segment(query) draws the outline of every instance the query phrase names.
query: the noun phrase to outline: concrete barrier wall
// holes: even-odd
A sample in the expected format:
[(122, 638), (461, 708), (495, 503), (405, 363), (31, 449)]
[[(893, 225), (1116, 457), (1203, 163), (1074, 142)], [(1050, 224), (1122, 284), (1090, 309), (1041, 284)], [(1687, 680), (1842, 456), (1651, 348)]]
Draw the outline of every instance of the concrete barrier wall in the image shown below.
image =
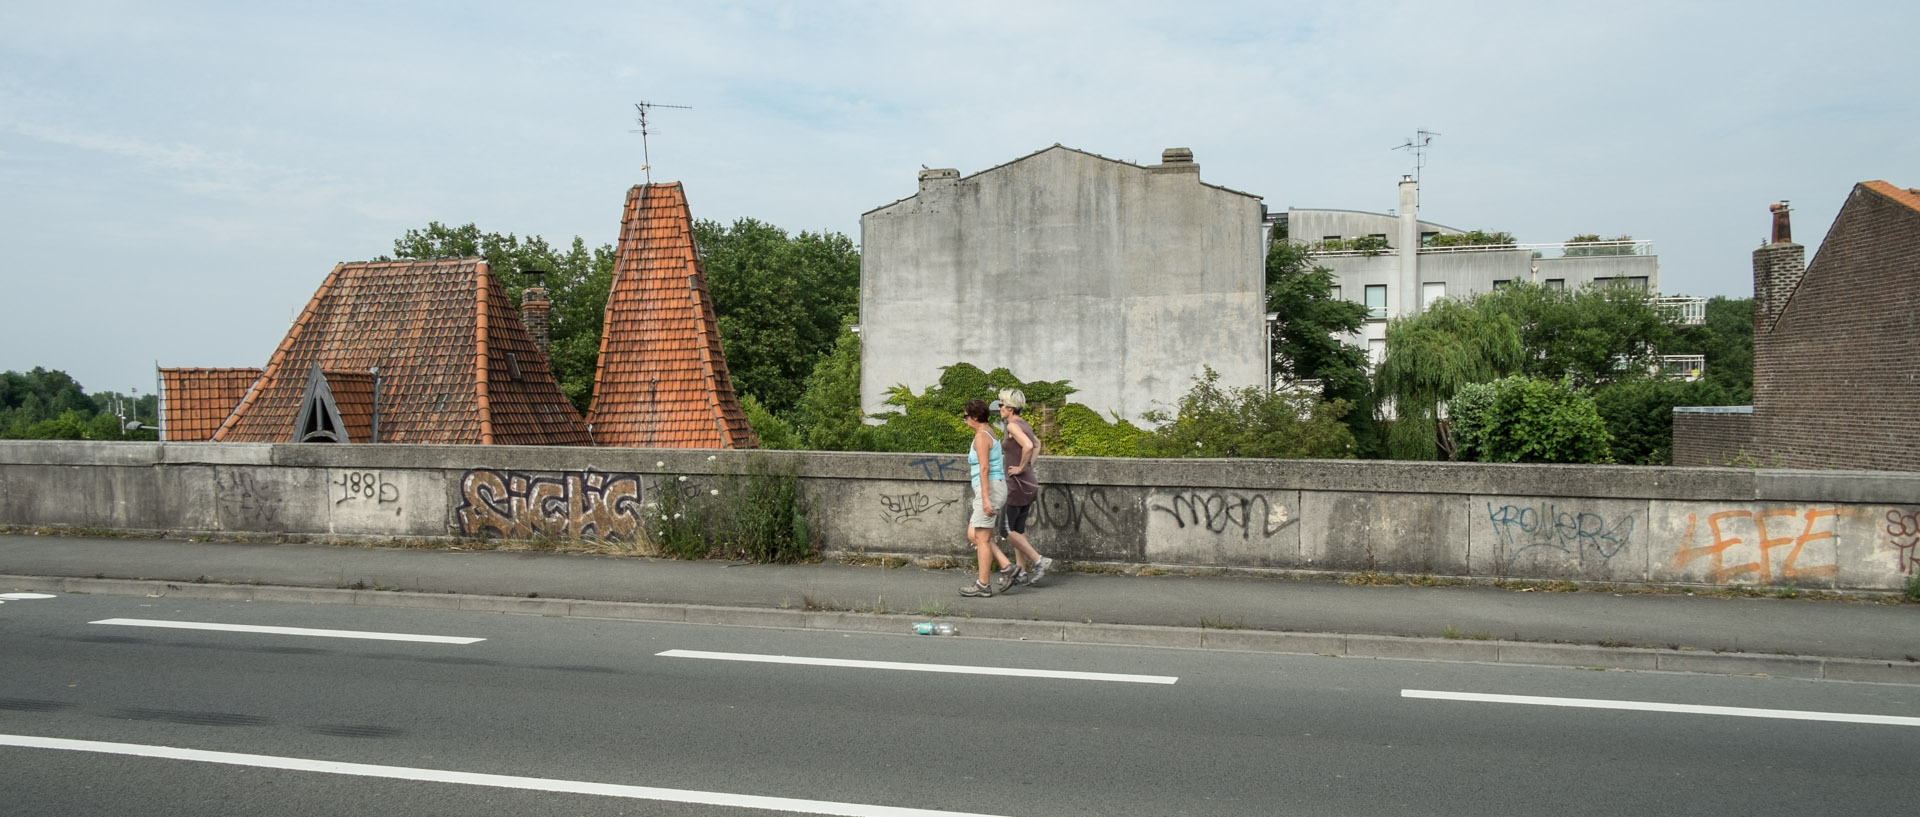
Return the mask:
[[(1179, 566), (1414, 573), (1459, 576), (1723, 585), (1792, 585), (1805, 589), (1899, 590), (1920, 570), (1920, 473), (1288, 460), (1131, 460), (1048, 457), (1039, 471), (1046, 484), (1029, 528), (1041, 552), (1074, 560)], [(801, 503), (816, 545), (826, 550), (925, 555), (971, 553), (962, 538), (969, 500), (964, 457), (939, 455), (376, 445), (243, 445), (0, 441), (0, 524), (204, 534), (280, 535), (319, 538), (592, 537), (634, 539), (662, 490), (706, 494), (759, 459), (799, 473)]]

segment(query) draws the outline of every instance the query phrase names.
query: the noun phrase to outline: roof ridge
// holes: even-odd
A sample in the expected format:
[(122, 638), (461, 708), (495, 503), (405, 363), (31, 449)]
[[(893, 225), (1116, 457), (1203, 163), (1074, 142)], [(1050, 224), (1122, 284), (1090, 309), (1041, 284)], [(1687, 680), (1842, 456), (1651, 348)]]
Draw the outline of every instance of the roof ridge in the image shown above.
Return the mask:
[(476, 309), (475, 328), (475, 382), (476, 408), (481, 445), (493, 444), (493, 429), (489, 372), (491, 311), (489, 302), (491, 275), (490, 267), (484, 260), (476, 265), (475, 286)]
[(215, 432), (209, 441), (220, 442), (254, 401), (258, 393), (259, 385), (277, 376), (280, 367), (299, 337), (305, 330), (308, 320), (314, 315), (323, 299), (337, 283), (344, 270), (348, 267), (348, 262), (338, 262), (297, 318), (272, 355), (253, 386)]

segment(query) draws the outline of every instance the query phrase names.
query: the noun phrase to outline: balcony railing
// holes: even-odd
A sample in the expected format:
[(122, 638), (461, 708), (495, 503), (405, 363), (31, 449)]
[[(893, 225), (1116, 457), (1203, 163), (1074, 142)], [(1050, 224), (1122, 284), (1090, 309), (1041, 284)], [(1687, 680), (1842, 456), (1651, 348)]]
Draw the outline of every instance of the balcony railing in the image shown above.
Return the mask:
[(1669, 379), (1689, 381), (1696, 381), (1704, 374), (1705, 357), (1701, 355), (1669, 355), (1660, 357), (1659, 373)]
[[(1486, 252), (1525, 250), (1540, 258), (1587, 257), (1595, 256), (1652, 255), (1652, 240), (1626, 240), (1621, 241), (1493, 244), (1462, 245), (1439, 247), (1421, 247), (1418, 252), (1428, 254)], [(1361, 250), (1309, 250), (1309, 254), (1316, 257), (1340, 257), (1373, 256), (1396, 253), (1396, 249), (1390, 247), (1383, 249)]]
[(1653, 301), (1654, 307), (1670, 321), (1676, 324), (1686, 326), (1695, 326), (1704, 324), (1707, 299), (1703, 297), (1683, 296), (1656, 297)]

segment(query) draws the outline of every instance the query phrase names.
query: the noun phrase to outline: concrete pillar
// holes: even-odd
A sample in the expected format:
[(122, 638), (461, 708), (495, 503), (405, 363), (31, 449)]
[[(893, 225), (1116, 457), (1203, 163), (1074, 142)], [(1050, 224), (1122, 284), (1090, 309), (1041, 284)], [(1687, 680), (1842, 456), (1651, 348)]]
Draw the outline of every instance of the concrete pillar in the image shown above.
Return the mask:
[(1403, 176), (1399, 184), (1398, 236), (1397, 245), (1399, 263), (1398, 278), (1398, 316), (1405, 317), (1417, 314), (1421, 311), (1420, 304), (1421, 290), (1418, 269), (1418, 251), (1420, 243), (1419, 226), (1417, 216), (1418, 198), (1417, 183), (1409, 176)]

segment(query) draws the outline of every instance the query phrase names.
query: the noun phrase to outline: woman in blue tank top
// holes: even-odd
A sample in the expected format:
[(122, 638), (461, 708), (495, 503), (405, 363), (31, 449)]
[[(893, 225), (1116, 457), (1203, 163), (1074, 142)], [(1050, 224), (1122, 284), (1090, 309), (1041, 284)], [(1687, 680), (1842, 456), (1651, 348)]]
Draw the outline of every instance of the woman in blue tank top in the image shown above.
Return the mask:
[(968, 454), (972, 490), (977, 496), (977, 503), (971, 509), (967, 538), (975, 546), (978, 566), (978, 580), (960, 591), (964, 597), (991, 597), (994, 593), (990, 581), (993, 569), (1011, 564), (1007, 556), (994, 545), (991, 538), (996, 516), (1005, 504), (1008, 490), (1001, 442), (994, 434), (988, 420), (988, 410), (984, 400), (974, 399), (965, 404), (962, 417), (975, 432)]

